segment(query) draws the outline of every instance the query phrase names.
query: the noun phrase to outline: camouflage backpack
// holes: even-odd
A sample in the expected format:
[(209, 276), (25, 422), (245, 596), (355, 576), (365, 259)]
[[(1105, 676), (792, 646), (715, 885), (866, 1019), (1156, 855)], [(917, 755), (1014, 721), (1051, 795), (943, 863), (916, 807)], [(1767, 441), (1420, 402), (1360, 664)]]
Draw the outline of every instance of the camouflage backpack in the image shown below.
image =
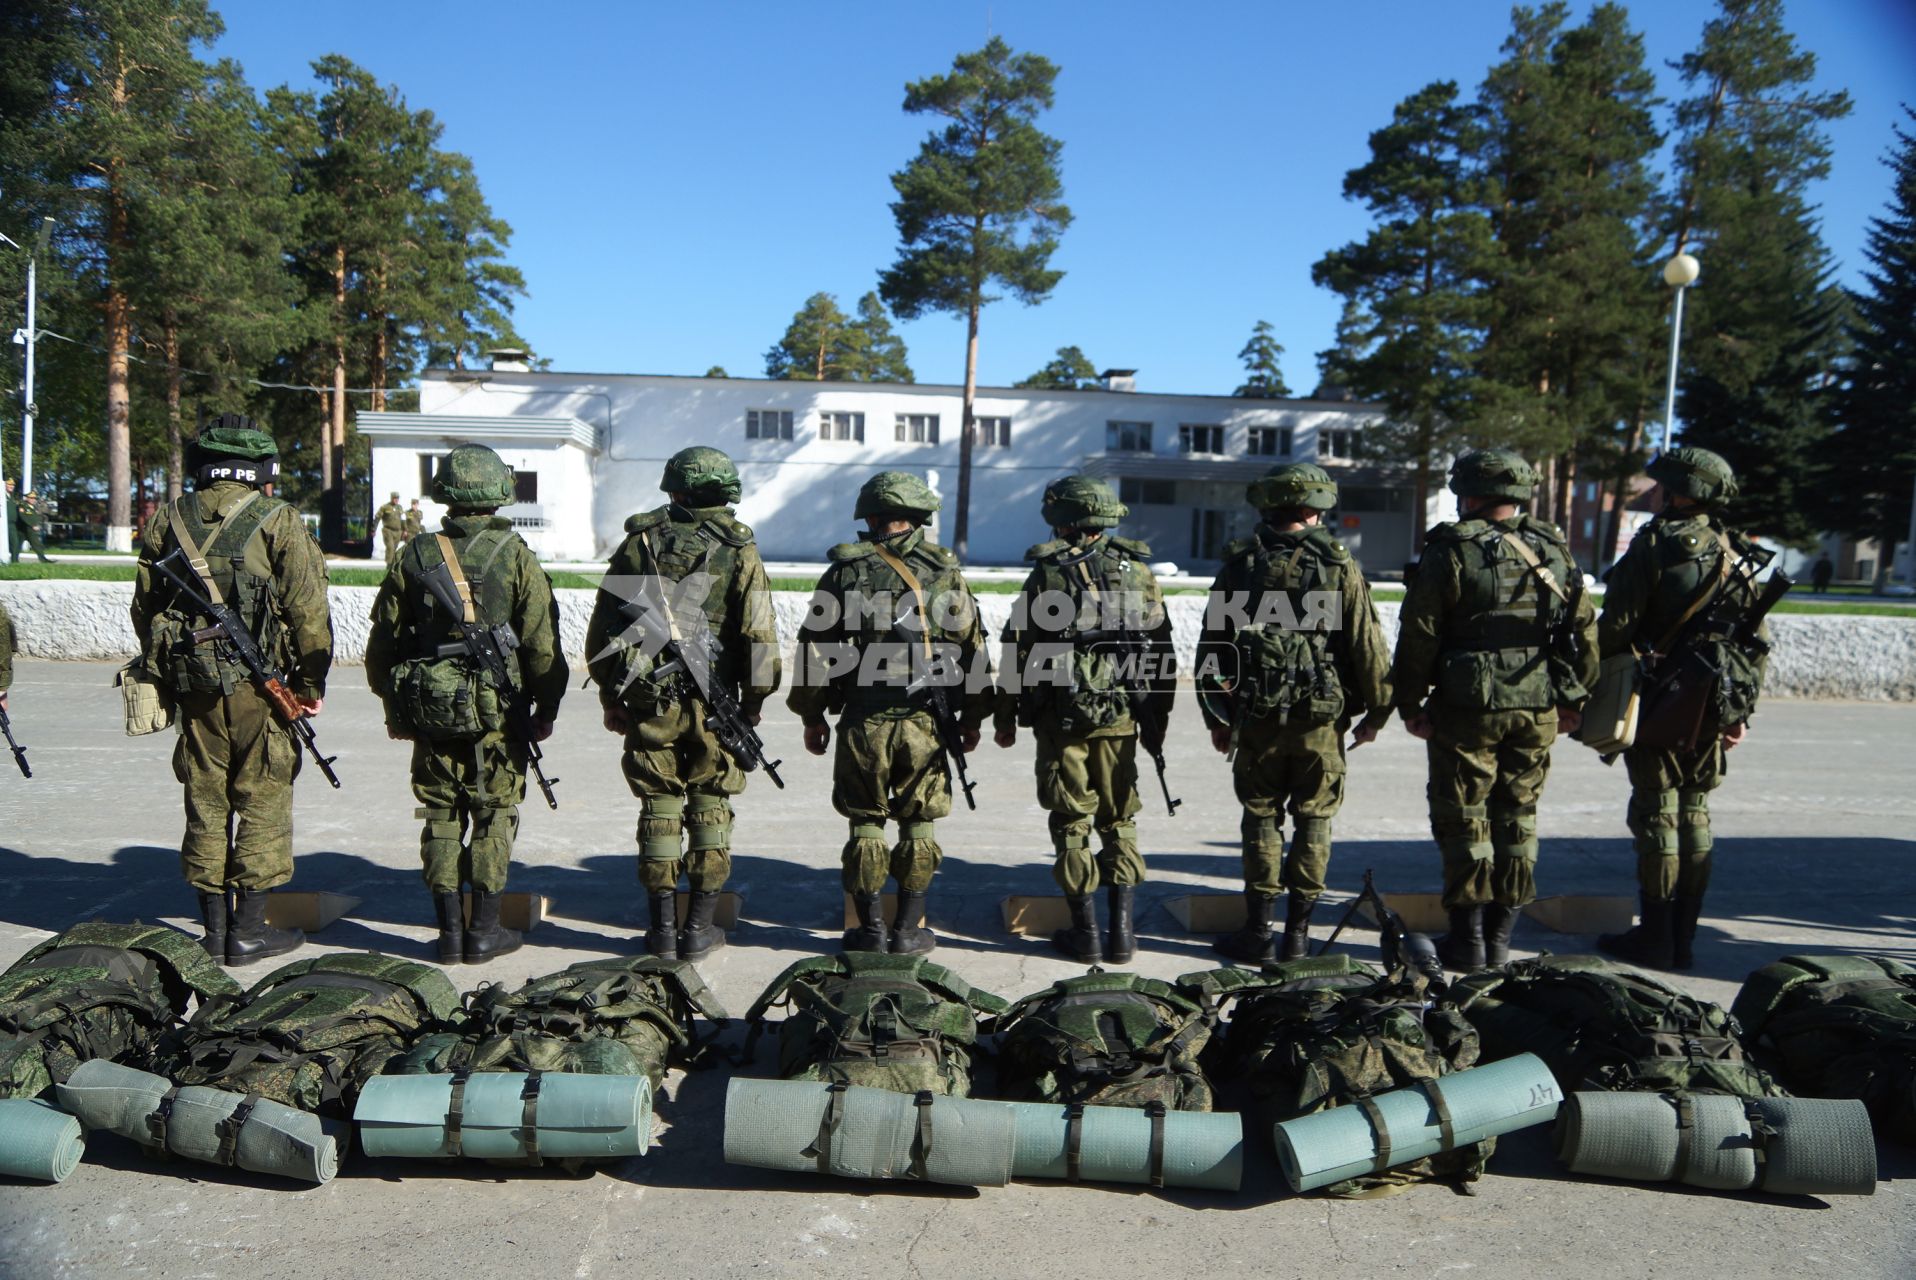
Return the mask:
[(1565, 1094), (1583, 1090), (1715, 1093), (1754, 1097), (1783, 1095), (1783, 1091), (1769, 1075), (1748, 1059), (1736, 1020), (1720, 1006), (1688, 996), (1659, 980), (1596, 956), (1542, 956), (1458, 978), (1445, 997), (1479, 1032), (1487, 1061), (1529, 1052), (1545, 1060)]
[(648, 1076), (656, 1090), (672, 1061), (688, 1064), (699, 1043), (695, 1033), (699, 1015), (720, 1024), (729, 1017), (689, 962), (651, 957), (585, 961), (512, 990), (498, 984), (485, 984), (467, 996), (464, 1031), (432, 1033), (422, 1038), (387, 1071), (399, 1074), (506, 1071)]
[[(1230, 1005), (1230, 1016), (1217, 1057), (1216, 1072), (1244, 1080), (1260, 1122), (1268, 1124), (1345, 1105), (1360, 1105), (1373, 1096), (1476, 1066), (1479, 1056), (1479, 1036), (1456, 1011), (1431, 1004), (1428, 978), (1404, 969), (1382, 976), (1372, 967), (1341, 954), (1266, 964), (1259, 974), (1232, 968), (1181, 980), (1212, 985)], [(1323, 1193), (1341, 1198), (1377, 1194), (1425, 1181), (1470, 1182), (1479, 1178), (1496, 1145), (1492, 1139), (1328, 1186)]]
[[(163, 552), (190, 540), (207, 566), (201, 589), (210, 581), (269, 659), (282, 660), (285, 641), (275, 576), (261, 527), (286, 503), (256, 491), (246, 495), (210, 527), (199, 516), (199, 498), (190, 494), (167, 507), (168, 522)], [(226, 644), (203, 644), (193, 638), (211, 625), (211, 618), (162, 581), (168, 605), (152, 619), (146, 667), (171, 683), (176, 692), (217, 691), (229, 695), (251, 677)]]
[(972, 1079), (978, 1014), (998, 1014), (1008, 1007), (1002, 998), (971, 987), (951, 971), (918, 957), (856, 952), (801, 960), (774, 979), (746, 1014), (753, 1029), (746, 1052), (749, 1059), (767, 1011), (776, 1004), (789, 1010), (780, 1027), (779, 1073), (782, 1078), (839, 1082), (904, 1092), (968, 1096)]
[(1291, 608), (1271, 621), (1255, 622), (1235, 632), (1236, 660), (1244, 713), (1252, 718), (1276, 717), (1279, 723), (1310, 727), (1333, 723), (1344, 712), (1345, 694), (1330, 647), (1330, 635), (1321, 625), (1306, 630), (1302, 624), (1309, 614), (1304, 605), (1306, 593), (1328, 591), (1334, 579), (1329, 565), (1344, 549), (1326, 534), (1305, 537), (1287, 554), (1252, 539), (1247, 573), (1257, 601), (1252, 616), (1257, 618), (1269, 596), (1286, 596)]
[(1789, 956), (1749, 974), (1731, 1009), (1751, 1045), (1797, 1094), (1823, 1098), (1856, 1098), (1866, 1103), (1880, 1131), (1903, 1143), (1916, 1144), (1916, 966), (1890, 958), (1854, 955)]
[(1198, 1061), (1215, 1024), (1198, 990), (1130, 973), (1109, 973), (1094, 967), (1088, 975), (1064, 979), (1015, 1003), (995, 1021), (1001, 1084), (1005, 1096), (1017, 1100), (1199, 1111), (1210, 1111), (1214, 1092)]
[[(391, 672), (387, 700), (396, 717), (417, 736), (429, 742), (470, 738), (502, 730), (513, 691), (497, 689), (474, 660), (457, 647), (456, 622), (425, 585), (424, 576), (447, 562), (439, 535), (422, 535), (409, 542), (401, 556), (412, 599), (412, 653), (396, 664)], [(510, 608), (510, 578), (504, 573), (492, 574), (493, 565), (516, 537), (511, 531), (487, 528), (466, 541), (463, 554), (455, 550), (452, 557), (468, 583), (476, 621), (490, 626), (507, 621)], [(508, 674), (518, 680), (518, 656), (509, 650), (504, 656)]]
[(202, 1085), (261, 1096), (306, 1111), (348, 1120), (360, 1088), (421, 1034), (443, 1030), (458, 1014), (459, 995), (444, 975), (431, 966), (373, 954), (338, 954), (298, 960), (273, 972), (244, 994), (203, 1004), (164, 1058), (163, 1072), (182, 1085)]
[(212, 961), (193, 938), (163, 925), (94, 923), (81, 924), (29, 950), (0, 977), (0, 1098), (30, 1098), (65, 1080), (80, 1063), (98, 1057), (141, 1069), (149, 1066), (162, 1039), (185, 1015), (190, 1001), (238, 994), (241, 988)]

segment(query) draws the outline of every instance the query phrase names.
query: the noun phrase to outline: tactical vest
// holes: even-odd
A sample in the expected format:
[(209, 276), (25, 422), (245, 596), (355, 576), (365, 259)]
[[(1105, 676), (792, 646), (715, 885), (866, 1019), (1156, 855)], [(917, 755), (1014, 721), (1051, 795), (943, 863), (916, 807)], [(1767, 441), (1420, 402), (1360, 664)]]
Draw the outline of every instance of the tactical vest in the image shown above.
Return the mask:
[(1130, 973), (1108, 973), (1095, 968), (1086, 976), (1064, 979), (1015, 1003), (996, 1022), (1001, 1087), (1009, 1099), (1056, 1103), (1211, 1111), (1214, 1091), (1198, 1060), (1213, 1030), (1213, 1020), (1193, 989)]
[[(458, 623), (426, 588), (423, 576), (445, 562), (436, 536), (423, 535), (408, 542), (401, 554), (412, 624), (407, 652), (393, 668), (388, 693), (395, 715), (414, 735), (428, 741), (474, 738), (504, 730), (511, 691), (497, 689), (476, 661), (460, 652), (441, 653), (460, 644)], [(499, 563), (517, 536), (509, 529), (485, 528), (453, 547), (470, 588), (477, 623), (488, 627), (509, 622), (512, 606), (509, 562)], [(504, 659), (515, 684), (519, 677), (517, 653), (508, 651)]]
[(1138, 616), (1147, 582), (1142, 562), (1150, 551), (1144, 544), (1107, 534), (1085, 549), (1060, 541), (1041, 544), (1026, 554), (1036, 562), (1039, 593), (1060, 593), (1071, 601), (1071, 611), (1063, 630), (1046, 630), (1036, 615), (1026, 621), (1027, 642), (1045, 646), (1070, 645), (1069, 682), (1048, 676), (1024, 685), (1020, 697), (1020, 721), (1028, 727), (1039, 723), (1054, 726), (1063, 733), (1080, 735), (1125, 724), (1130, 719), (1132, 693), (1126, 682), (1137, 683), (1137, 672), (1120, 672), (1119, 662), (1136, 662), (1144, 651), (1143, 633), (1159, 624), (1160, 618)]
[(1571, 605), (1541, 579), (1544, 570), (1568, 597), (1582, 578), (1554, 527), (1526, 516), (1513, 531), (1491, 521), (1470, 520), (1432, 530), (1426, 556), (1439, 548), (1457, 559), (1460, 595), (1446, 619), (1436, 683), (1437, 699), (1447, 707), (1470, 711), (1539, 710), (1557, 704), (1560, 679), (1554, 663), (1556, 637)]
[[(732, 519), (669, 506), (630, 517), (624, 526), (629, 537), (621, 559), (630, 558), (630, 572), (647, 577), (656, 576), (671, 584), (667, 596), (696, 575), (708, 575), (711, 580), (703, 598), (696, 601), (707, 619), (708, 631), (702, 642), (709, 644), (713, 672), (724, 685), (737, 688), (740, 665), (749, 655), (727, 653), (720, 641), (727, 622), (727, 598), (738, 569), (738, 551), (754, 543), (752, 530)], [(648, 716), (682, 696), (675, 676), (662, 681), (652, 678), (656, 657), (622, 638), (626, 622), (616, 617), (608, 642), (617, 659), (610, 673), (628, 706)]]
[[(1709, 516), (1696, 516), (1677, 520), (1656, 519), (1641, 533), (1657, 566), (1657, 589), (1637, 639), (1638, 649), (1695, 650), (1718, 677), (1713, 682), (1710, 731), (1745, 722), (1754, 714), (1761, 687), (1762, 669), (1759, 657), (1731, 640), (1733, 630), (1756, 601), (1761, 589), (1751, 580), (1775, 555), (1744, 535), (1728, 531)], [(1691, 619), (1684, 623), (1683, 613), (1701, 602)]]
[[(200, 517), (198, 496), (185, 496), (170, 505), (163, 555), (182, 545), (182, 530), (201, 551), (220, 600), (230, 607), (269, 660), (284, 661), (284, 629), (280, 618), (278, 589), (261, 529), (265, 521), (286, 503), (253, 490), (221, 519), (209, 525)], [(223, 642), (195, 643), (192, 633), (212, 626), (212, 619), (180, 593), (172, 592), (173, 598), (152, 622), (149, 669), (165, 677), (179, 693), (216, 691), (229, 696), (251, 676)]]
[[(1250, 719), (1276, 717), (1279, 723), (1308, 728), (1333, 723), (1344, 713), (1345, 694), (1332, 649), (1332, 635), (1322, 624), (1303, 629), (1308, 593), (1336, 590), (1340, 579), (1330, 552), (1328, 531), (1312, 531), (1287, 548), (1267, 544), (1262, 529), (1245, 552), (1242, 579), (1250, 590), (1250, 625), (1234, 633), (1237, 678), (1233, 708)], [(1298, 625), (1284, 625), (1284, 621), (1256, 622), (1275, 596), (1283, 596), (1287, 607), (1276, 612), (1279, 619), (1296, 620)]]
[[(896, 710), (910, 706), (904, 675), (919, 668), (926, 639), (934, 646), (960, 638), (940, 625), (940, 588), (955, 571), (955, 561), (946, 550), (925, 539), (920, 533), (888, 541), (886, 547), (910, 569), (924, 591), (922, 631), (911, 589), (869, 542), (839, 545), (829, 553), (841, 595), (848, 603), (842, 634), (861, 659), (857, 667), (834, 679), (835, 710), (848, 706), (864, 712)], [(869, 681), (858, 679), (867, 649), (882, 644), (896, 659), (885, 664), (894, 679)], [(891, 618), (879, 618), (870, 611), (870, 601), (891, 601)], [(910, 549), (900, 553), (895, 548), (902, 542), (911, 542)], [(867, 603), (854, 611), (859, 600)]]

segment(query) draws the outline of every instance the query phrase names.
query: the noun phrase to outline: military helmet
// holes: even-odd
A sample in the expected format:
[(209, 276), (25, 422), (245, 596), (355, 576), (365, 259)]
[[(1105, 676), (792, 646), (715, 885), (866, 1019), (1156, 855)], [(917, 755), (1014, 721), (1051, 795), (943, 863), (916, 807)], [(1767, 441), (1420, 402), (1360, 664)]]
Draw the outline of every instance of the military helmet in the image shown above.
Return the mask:
[(921, 521), (941, 508), (941, 498), (921, 479), (912, 473), (899, 471), (886, 471), (875, 474), (860, 488), (854, 512), (855, 518), (880, 517), (904, 517)]
[(739, 500), (742, 485), (735, 464), (725, 452), (706, 446), (692, 446), (675, 453), (666, 463), (661, 482), (661, 490), (668, 493), (683, 493), (705, 505), (731, 504)]
[(1048, 525), (1054, 528), (1114, 528), (1129, 511), (1104, 482), (1089, 476), (1070, 475), (1049, 483), (1043, 492), (1041, 514)]
[(194, 472), (202, 484), (219, 480), (235, 480), (257, 486), (274, 481), (279, 474), (278, 447), (272, 436), (257, 429), (251, 419), (242, 414), (220, 414), (203, 427), (192, 445), (191, 456)]
[(1735, 497), (1740, 492), (1733, 469), (1721, 455), (1709, 450), (1692, 446), (1681, 446), (1665, 451), (1647, 465), (1646, 474), (1663, 485), (1670, 494), (1706, 503), (1721, 502)]
[(1450, 469), (1448, 486), (1451, 492), (1461, 497), (1496, 497), (1518, 502), (1528, 501), (1532, 496), (1537, 481), (1536, 472), (1529, 463), (1513, 450), (1496, 448), (1474, 450), (1457, 458)]
[(515, 494), (514, 472), (496, 452), (486, 446), (469, 444), (456, 447), (441, 462), (433, 478), (433, 495), (437, 501), (454, 508), (494, 508), (513, 502)]
[(1260, 511), (1287, 508), (1306, 508), (1322, 512), (1331, 510), (1337, 505), (1338, 489), (1336, 481), (1323, 469), (1313, 464), (1295, 463), (1274, 466), (1262, 477), (1250, 483), (1245, 490), (1248, 502)]

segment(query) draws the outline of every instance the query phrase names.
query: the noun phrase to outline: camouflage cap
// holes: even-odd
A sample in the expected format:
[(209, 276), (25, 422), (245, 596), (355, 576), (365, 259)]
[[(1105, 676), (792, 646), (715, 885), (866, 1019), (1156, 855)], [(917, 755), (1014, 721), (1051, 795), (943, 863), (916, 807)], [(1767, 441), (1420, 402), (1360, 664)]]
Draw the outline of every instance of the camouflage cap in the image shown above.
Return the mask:
[(705, 446), (692, 446), (675, 453), (666, 463), (661, 482), (661, 490), (668, 493), (683, 493), (707, 505), (731, 504), (739, 500), (742, 484), (733, 460), (721, 450)]
[(855, 518), (895, 516), (921, 520), (942, 508), (941, 499), (921, 478), (909, 472), (887, 471), (875, 474), (860, 488), (854, 512)]
[(1646, 474), (1664, 486), (1669, 493), (1704, 503), (1722, 502), (1735, 497), (1739, 489), (1732, 467), (1721, 455), (1709, 450), (1692, 446), (1680, 446), (1664, 452), (1647, 464)]
[(1466, 453), (1454, 461), (1450, 470), (1448, 486), (1451, 492), (1461, 497), (1496, 497), (1518, 502), (1528, 501), (1533, 495), (1537, 475), (1530, 464), (1512, 449), (1488, 448)]
[(514, 501), (514, 471), (490, 447), (468, 444), (456, 447), (441, 462), (433, 478), (433, 493), (436, 500), (452, 508), (495, 508)]
[(1248, 502), (1260, 511), (1285, 508), (1306, 508), (1318, 511), (1329, 511), (1337, 505), (1338, 485), (1325, 470), (1313, 464), (1294, 463), (1274, 466), (1262, 477), (1250, 483), (1245, 490)]
[(1054, 481), (1045, 488), (1042, 498), (1041, 515), (1048, 525), (1054, 528), (1114, 528), (1129, 511), (1104, 482), (1089, 476), (1071, 475)]

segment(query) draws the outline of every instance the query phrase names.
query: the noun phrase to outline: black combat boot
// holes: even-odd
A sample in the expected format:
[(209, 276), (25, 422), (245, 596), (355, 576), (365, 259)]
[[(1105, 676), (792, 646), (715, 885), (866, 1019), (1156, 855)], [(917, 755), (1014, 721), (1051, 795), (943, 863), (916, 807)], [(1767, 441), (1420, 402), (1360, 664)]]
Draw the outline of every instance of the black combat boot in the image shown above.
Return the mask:
[(1435, 942), (1435, 948), (1446, 969), (1455, 972), (1470, 972), (1485, 967), (1486, 953), (1483, 926), (1484, 910), (1482, 906), (1452, 908), (1449, 912), (1450, 930)]
[(1214, 949), (1234, 960), (1251, 964), (1258, 964), (1275, 958), (1272, 926), (1276, 897), (1247, 890), (1244, 895), (1246, 904), (1246, 923), (1241, 929), (1214, 941)]
[(1287, 898), (1286, 913), (1281, 955), (1284, 960), (1304, 958), (1309, 955), (1309, 924), (1317, 900), (1302, 898), (1297, 892), (1290, 892)]
[(472, 916), (466, 931), (464, 957), (467, 964), (485, 963), (492, 959), (519, 950), (523, 941), (521, 933), (500, 926), (501, 894), (495, 891), (483, 891), (475, 887), (472, 892)]
[(658, 958), (675, 959), (679, 956), (679, 933), (676, 914), (676, 892), (673, 888), (649, 892), (647, 901), (648, 917), (648, 930), (645, 937), (647, 953)]
[(199, 943), (207, 955), (219, 963), (225, 963), (230, 912), (228, 896), (224, 891), (216, 892), (199, 891), (198, 898), (200, 912), (205, 932)]
[(1488, 966), (1499, 967), (1508, 963), (1511, 936), (1516, 922), (1522, 914), (1522, 908), (1513, 908), (1493, 903), (1484, 908), (1483, 923), (1485, 954), (1485, 961)]
[(1601, 935), (1598, 940), (1598, 949), (1629, 963), (1648, 968), (1667, 970), (1672, 967), (1674, 935), (1674, 902), (1669, 899), (1657, 899), (1645, 894), (1640, 899), (1641, 918), (1638, 924), (1624, 933)]
[(695, 891), (691, 893), (686, 920), (678, 938), (678, 952), (681, 959), (693, 961), (725, 946), (727, 941), (723, 930), (713, 923), (720, 895), (718, 891)]
[(1079, 963), (1098, 964), (1103, 956), (1097, 926), (1094, 901), (1092, 894), (1066, 895), (1066, 902), (1073, 922), (1070, 927), (1054, 931), (1050, 940), (1054, 949)]
[(440, 964), (458, 964), (464, 962), (465, 940), (464, 907), (463, 895), (457, 891), (447, 892), (435, 892), (433, 896), (438, 928), (437, 947)]
[(1136, 886), (1107, 886), (1108, 929), (1105, 935), (1104, 958), (1107, 963), (1123, 964), (1133, 960), (1137, 951), (1133, 922)]
[(281, 930), (266, 924), (267, 892), (235, 888), (226, 942), (226, 963), (235, 966), (244, 965), (291, 952), (303, 944), (305, 935), (298, 929)]
[(900, 891), (897, 896), (896, 909), (888, 950), (895, 954), (913, 955), (929, 953), (935, 946), (935, 937), (931, 930), (924, 927), (926, 908), (926, 893), (922, 891)]
[(885, 952), (888, 945), (888, 932), (882, 920), (882, 897), (880, 893), (852, 893), (853, 905), (859, 921), (858, 926), (845, 932), (843, 936), (842, 949), (848, 952)]
[(1688, 971), (1694, 968), (1693, 943), (1698, 928), (1703, 900), (1701, 896), (1676, 896), (1673, 905), (1674, 916), (1672, 946), (1672, 967), (1677, 970)]

